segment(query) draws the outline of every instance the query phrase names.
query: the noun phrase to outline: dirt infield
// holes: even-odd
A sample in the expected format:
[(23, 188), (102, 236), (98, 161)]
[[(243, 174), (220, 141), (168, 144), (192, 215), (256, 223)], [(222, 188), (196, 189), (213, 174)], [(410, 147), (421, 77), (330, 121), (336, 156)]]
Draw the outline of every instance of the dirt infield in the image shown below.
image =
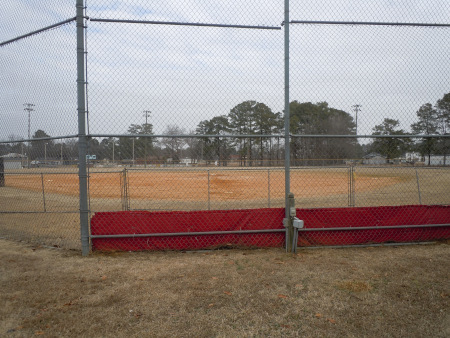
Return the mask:
[[(273, 198), (284, 198), (284, 170), (267, 170), (217, 170), (203, 171), (189, 170), (145, 171), (127, 170), (128, 190), (132, 198), (140, 198), (168, 200), (185, 199), (187, 192), (190, 200), (204, 200), (208, 193), (217, 200), (247, 200), (267, 198), (269, 191)], [(347, 168), (330, 170), (313, 169), (291, 170), (291, 187), (301, 187), (303, 197), (325, 196), (348, 193), (348, 175)], [(46, 192), (71, 196), (78, 196), (78, 176), (74, 174), (56, 174), (50, 172), (42, 174), (18, 175), (7, 175), (7, 186), (34, 191), (42, 191), (43, 185)], [(120, 197), (124, 172), (106, 172), (92, 171), (89, 180), (91, 198), (115, 198)], [(412, 176), (404, 174), (394, 175), (377, 175), (361, 172), (358, 176), (358, 192), (364, 192), (378, 189), (412, 179)]]
[[(89, 174), (89, 195), (92, 211), (123, 209), (123, 198), (127, 198), (130, 209), (161, 210), (193, 210), (273, 207), (283, 205), (285, 180), (284, 170), (280, 168), (236, 169), (206, 169), (200, 168), (176, 169), (92, 168)], [(291, 169), (290, 187), (301, 207), (332, 207), (425, 204), (450, 204), (450, 168), (378, 167), (368, 167), (360, 166), (351, 171), (348, 167), (321, 168), (307, 167)], [(78, 197), (78, 176), (75, 169), (56, 172), (39, 168), (38, 170), (6, 174), (6, 188), (15, 189), (17, 197), (24, 198), (28, 195), (37, 200), (45, 198), (56, 200), (71, 200)], [(350, 196), (354, 200), (349, 204)]]

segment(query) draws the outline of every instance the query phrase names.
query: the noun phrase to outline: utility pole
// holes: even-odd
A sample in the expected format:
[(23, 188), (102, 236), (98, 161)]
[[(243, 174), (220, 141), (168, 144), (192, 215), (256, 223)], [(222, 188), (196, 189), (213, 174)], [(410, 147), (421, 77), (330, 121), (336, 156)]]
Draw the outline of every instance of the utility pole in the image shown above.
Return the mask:
[(35, 105), (31, 103), (25, 103), (24, 106), (25, 106), (24, 110), (28, 112), (28, 138), (30, 141), (31, 137), (31, 115), (30, 113), (35, 110), (31, 107), (34, 107)]
[[(144, 130), (146, 133), (148, 122), (148, 117), (150, 117), (151, 111), (149, 110), (144, 110), (143, 112), (143, 116), (145, 116), (145, 126)], [(147, 163), (147, 137), (145, 137), (144, 143), (145, 151), (144, 166), (146, 169)]]
[[(359, 112), (362, 105), (358, 104), (356, 104), (352, 106), (352, 107), (355, 113), (355, 124), (356, 126), (355, 131), (355, 135), (357, 136), (358, 134), (358, 112)], [(355, 140), (355, 160), (357, 156), (357, 150), (358, 138), (356, 137)]]
[(361, 107), (363, 106), (359, 104), (356, 104), (351, 107), (354, 109), (355, 113), (355, 117), (356, 131), (356, 135), (358, 135), (358, 112), (359, 112)]
[[(25, 108), (23, 109), (28, 112), (28, 140), (32, 139), (31, 138), (31, 115), (30, 113), (35, 110), (31, 107), (34, 107), (35, 105), (31, 103), (24, 103)], [(28, 153), (27, 163), (28, 169), (30, 166), (29, 158), (30, 152), (30, 141), (28, 141), (28, 149), (27, 153)]]

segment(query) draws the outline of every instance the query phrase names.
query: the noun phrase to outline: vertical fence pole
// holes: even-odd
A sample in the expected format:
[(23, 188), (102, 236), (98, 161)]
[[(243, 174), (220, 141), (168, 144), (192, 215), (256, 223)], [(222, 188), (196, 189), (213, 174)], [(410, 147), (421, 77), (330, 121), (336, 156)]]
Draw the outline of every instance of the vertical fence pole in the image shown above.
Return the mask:
[(129, 174), (127, 169), (125, 169), (126, 171), (126, 204), (127, 209), (125, 210), (129, 211), (131, 207), (130, 195), (129, 186)]
[(270, 169), (268, 169), (268, 208), (272, 207), (271, 206), (271, 189), (270, 185), (271, 187), (270, 176)]
[(0, 187), (4, 187), (5, 186), (5, 182), (4, 165), (4, 159), (0, 157)]
[(79, 168), (78, 173), (79, 177), (80, 221), (80, 227), (82, 250), (82, 255), (87, 256), (90, 250), (89, 245), (89, 212), (88, 207), (87, 184), (86, 156), (87, 152), (86, 121), (85, 94), (85, 62), (84, 35), (85, 31), (84, 22), (84, 0), (76, 0), (76, 16), (77, 38), (77, 99), (78, 121), (78, 136), (79, 140), (78, 144), (79, 164)]
[[(285, 102), (285, 110), (284, 122), (285, 132), (285, 216), (286, 222), (290, 222), (289, 211), (289, 204), (290, 182), (290, 113), (289, 106), (290, 102), (289, 87), (289, 27), (289, 0), (285, 0), (284, 5), (284, 64), (285, 86), (284, 90)], [(292, 238), (290, 238), (288, 228), (290, 227), (286, 226), (286, 250), (288, 250), (288, 243), (292, 243)]]
[(127, 211), (129, 211), (130, 207), (129, 205), (128, 188), (128, 177), (127, 170), (125, 167), (121, 175), (121, 182), (122, 188), (121, 186), (122, 204), (122, 210)]
[(419, 179), (417, 168), (415, 168), (416, 178), (418, 191), (419, 203), (421, 206), (422, 204), (421, 197), (421, 193)]
[(122, 210), (123, 211), (125, 210), (124, 205), (124, 181), (123, 172), (121, 172), (120, 174), (119, 172), (119, 177), (120, 183), (119, 181), (120, 187), (120, 194), (121, 198)]
[(348, 176), (348, 207), (352, 206), (351, 205), (351, 165), (350, 165), (347, 172)]
[(355, 205), (354, 177), (354, 168), (353, 164), (350, 164), (348, 174), (348, 206), (350, 207), (354, 207)]
[(207, 172), (208, 176), (208, 188), (207, 186), (208, 190), (208, 210), (210, 210), (210, 171), (208, 168)]
[(46, 212), (46, 204), (45, 195), (44, 180), (43, 173), (41, 173), (41, 182), (42, 186), (43, 202), (44, 212)]
[(356, 205), (356, 198), (355, 181), (355, 176), (356, 166), (353, 166), (352, 164), (352, 206), (355, 207)]

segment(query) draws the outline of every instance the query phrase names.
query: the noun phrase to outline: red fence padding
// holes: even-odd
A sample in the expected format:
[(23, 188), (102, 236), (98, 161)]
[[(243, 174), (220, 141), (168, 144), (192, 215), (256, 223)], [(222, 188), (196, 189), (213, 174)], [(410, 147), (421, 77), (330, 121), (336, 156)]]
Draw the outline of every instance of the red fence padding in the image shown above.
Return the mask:
[[(297, 209), (297, 218), (304, 220), (306, 229), (377, 226), (381, 229), (371, 230), (319, 231), (299, 232), (299, 246), (321, 245), (343, 245), (394, 242), (406, 242), (423, 241), (450, 238), (450, 227), (382, 229), (383, 226), (440, 224), (450, 223), (450, 206), (402, 206), (346, 208)], [(175, 212), (121, 211), (96, 213), (91, 220), (91, 235), (153, 234), (220, 231), (283, 229), (284, 208), (267, 208), (263, 209)], [(284, 245), (284, 232), (275, 233), (168, 236), (156, 237), (112, 238), (92, 238), (92, 246), (94, 250), (125, 250), (129, 251), (148, 250), (191, 250), (213, 248), (224, 246), (267, 247), (280, 247)]]
[(387, 226), (421, 225), (434, 224), (450, 224), (450, 206), (408, 205), (403, 206), (360, 207), (356, 208), (331, 208), (309, 209), (297, 209), (297, 218), (304, 220), (306, 229), (322, 228), (359, 227), (376, 226), (381, 228), (376, 230), (314, 231), (302, 232), (299, 236), (299, 246), (328, 245), (348, 245), (393, 242), (409, 242), (426, 241), (450, 238), (450, 226), (442, 227), (382, 229)]
[[(257, 230), (272, 229), (283, 229), (282, 222), (284, 215), (284, 209), (251, 209), (245, 210), (196, 211), (186, 212), (158, 212), (136, 211), (102, 212), (96, 213), (91, 220), (91, 235), (175, 233), (223, 231)], [(284, 245), (284, 232), (274, 233), (240, 234), (210, 235), (203, 235), (121, 238), (98, 238), (92, 240), (92, 246), (94, 250), (125, 250), (129, 251), (148, 250), (194, 250), (220, 247), (229, 245), (243, 247), (279, 247)]]

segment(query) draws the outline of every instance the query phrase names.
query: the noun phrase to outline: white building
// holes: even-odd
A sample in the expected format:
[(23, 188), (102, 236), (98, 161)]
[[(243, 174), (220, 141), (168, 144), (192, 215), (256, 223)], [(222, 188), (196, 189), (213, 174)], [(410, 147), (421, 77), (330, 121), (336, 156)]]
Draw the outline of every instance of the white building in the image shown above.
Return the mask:
[(5, 170), (12, 169), (20, 169), (27, 165), (27, 156), (16, 153), (11, 153), (0, 157), (2, 157), (4, 161), (4, 168)]
[(445, 158), (445, 165), (444, 162), (444, 155), (431, 155), (430, 158), (427, 156), (425, 156), (425, 164), (427, 165), (438, 166), (442, 166), (447, 165), (445, 166), (450, 166), (450, 155), (446, 155)]
[(421, 162), (422, 158), (422, 156), (417, 152), (406, 152), (403, 159), (408, 163), (412, 163)]
[(371, 153), (363, 157), (363, 164), (374, 165), (379, 165), (386, 164), (387, 162), (387, 158), (378, 153)]
[(180, 163), (181, 165), (190, 166), (197, 163), (196, 159), (186, 158), (182, 158), (184, 159), (180, 159)]

